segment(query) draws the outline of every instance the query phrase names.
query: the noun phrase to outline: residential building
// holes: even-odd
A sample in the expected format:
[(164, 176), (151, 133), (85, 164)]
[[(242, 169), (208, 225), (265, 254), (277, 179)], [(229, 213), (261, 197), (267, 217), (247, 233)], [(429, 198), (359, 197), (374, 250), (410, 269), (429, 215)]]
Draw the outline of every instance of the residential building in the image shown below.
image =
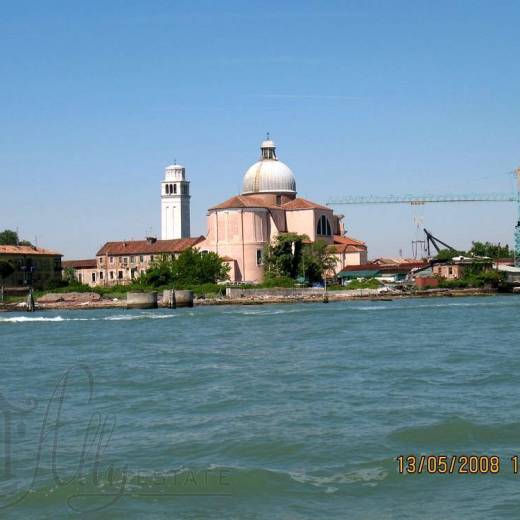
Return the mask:
[(26, 285), (31, 285), (37, 289), (41, 289), (46, 288), (61, 279), (61, 275), (62, 267), (61, 262), (62, 254), (54, 251), (34, 246), (25, 245), (21, 246), (5, 245), (0, 245), (0, 262), (8, 262), (12, 267), (14, 272), (1, 281), (0, 279), (0, 284), (6, 287), (20, 287)]

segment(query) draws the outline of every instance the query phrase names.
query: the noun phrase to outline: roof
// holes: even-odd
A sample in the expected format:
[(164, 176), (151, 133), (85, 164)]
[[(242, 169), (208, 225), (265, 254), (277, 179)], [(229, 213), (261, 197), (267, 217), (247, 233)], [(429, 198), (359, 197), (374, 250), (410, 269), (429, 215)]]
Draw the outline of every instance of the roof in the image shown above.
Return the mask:
[(260, 196), (247, 195), (247, 196), (238, 195), (230, 198), (225, 201), (224, 202), (210, 208), (210, 210), (220, 209), (243, 208), (273, 208), (280, 209), (280, 206), (276, 206), (272, 204), (266, 203), (264, 197)]
[(368, 278), (377, 276), (381, 272), (376, 269), (369, 269), (347, 270), (343, 269), (337, 276), (340, 278)]
[(104, 244), (102, 248), (97, 252), (97, 256), (108, 255), (146, 254), (163, 254), (179, 253), (192, 247), (206, 239), (204, 236), (195, 237), (169, 240), (160, 240), (152, 241), (148, 240), (108, 242)]
[(289, 210), (315, 209), (320, 209), (325, 210), (332, 211), (332, 209), (328, 207), (312, 202), (306, 199), (300, 198), (296, 198), (280, 206), (284, 209)]
[(335, 245), (336, 244), (357, 245), (365, 245), (365, 242), (362, 241), (351, 237), (346, 236), (334, 235), (333, 237)]
[(328, 246), (328, 250), (333, 253), (337, 254), (341, 253), (356, 252), (364, 252), (367, 250), (366, 246), (358, 246), (342, 244), (335, 244)]
[(87, 269), (97, 268), (97, 263), (96, 259), (85, 259), (81, 260), (72, 260), (62, 261), (62, 268)]
[(54, 251), (34, 246), (29, 246), (25, 245), (21, 246), (5, 245), (0, 245), (0, 254), (19, 255), (26, 255), (34, 256), (32, 255), (47, 256), (63, 256), (62, 254)]
[(414, 261), (416, 262), (407, 262), (399, 264), (385, 265), (379, 265), (373, 262), (359, 265), (346, 266), (341, 272), (347, 272), (359, 270), (374, 270), (379, 271), (383, 273), (408, 272), (415, 268), (427, 267), (429, 264), (426, 262)]
[(261, 195), (248, 195), (242, 195), (234, 196), (219, 204), (210, 208), (210, 210), (220, 209), (243, 208), (259, 208), (293, 210), (318, 209), (332, 211), (331, 208), (312, 202), (302, 198), (296, 198), (286, 203), (279, 206), (269, 202)]
[(426, 263), (416, 259), (397, 257), (382, 257), (373, 260), (372, 263), (380, 265), (395, 265), (414, 264), (418, 263), (422, 265)]

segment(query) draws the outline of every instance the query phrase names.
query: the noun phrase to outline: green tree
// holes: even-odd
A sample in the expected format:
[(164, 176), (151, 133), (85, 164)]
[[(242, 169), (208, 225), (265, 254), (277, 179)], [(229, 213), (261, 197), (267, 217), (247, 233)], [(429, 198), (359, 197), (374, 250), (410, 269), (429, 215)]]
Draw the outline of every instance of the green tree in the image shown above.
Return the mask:
[(512, 258), (513, 254), (508, 245), (503, 246), (499, 243), (495, 244), (488, 242), (482, 243), (484, 242), (475, 241), (477, 242), (472, 242), (472, 247), (469, 251), (470, 256), (481, 256), (493, 258)]
[(17, 245), (19, 241), (17, 232), (12, 230), (7, 229), (1, 232), (0, 233), (0, 245)]
[(463, 251), (459, 251), (448, 249), (441, 249), (434, 258), (438, 260), (446, 261), (450, 260), (457, 256), (463, 256), (467, 255), (467, 253)]
[(19, 245), (32, 246), (31, 242), (24, 240), (20, 240), (17, 232), (9, 229), (5, 229), (4, 231), (0, 232), (0, 245)]
[(308, 236), (294, 233), (278, 234), (274, 243), (266, 245), (264, 252), (264, 268), (266, 283), (275, 282), (279, 280), (286, 284), (288, 278), (293, 280), (302, 277), (311, 282), (322, 281), (324, 273), (334, 269), (336, 263), (334, 257), (329, 251), (327, 243), (322, 240), (310, 242)]
[(334, 256), (330, 253), (328, 244), (322, 240), (317, 240), (316, 242), (305, 244), (303, 250), (303, 254), (302, 269), (304, 270), (306, 279), (311, 283), (321, 281), (326, 273), (334, 270), (336, 263)]
[(266, 278), (287, 277), (294, 279), (303, 274), (300, 268), (302, 257), (304, 240), (308, 240), (307, 235), (299, 235), (295, 233), (285, 233), (277, 236), (273, 244), (267, 244), (264, 249), (264, 270)]
[(149, 286), (158, 287), (170, 285), (174, 285), (177, 287), (187, 287), (205, 284), (214, 284), (220, 281), (225, 281), (228, 277), (229, 266), (225, 263), (223, 259), (213, 252), (202, 253), (195, 249), (187, 249), (181, 253), (178, 257), (171, 258), (165, 255), (156, 260), (150, 269), (139, 278), (138, 284), (144, 286)]

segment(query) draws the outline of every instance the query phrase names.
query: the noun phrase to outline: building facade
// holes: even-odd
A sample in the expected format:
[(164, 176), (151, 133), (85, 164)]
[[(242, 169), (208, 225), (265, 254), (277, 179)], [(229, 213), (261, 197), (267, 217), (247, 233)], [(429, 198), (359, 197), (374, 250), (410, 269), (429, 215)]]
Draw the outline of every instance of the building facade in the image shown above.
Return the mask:
[(0, 245), (0, 262), (8, 264), (10, 267), (11, 274), (0, 280), (0, 285), (7, 287), (21, 287), (25, 285), (31, 285), (37, 289), (44, 289), (56, 282), (60, 281), (62, 276), (61, 253), (34, 246), (10, 246)]
[(169, 165), (165, 170), (165, 175), (164, 179), (161, 183), (161, 240), (170, 240), (190, 237), (190, 183), (186, 179), (185, 167), (177, 164)]
[(229, 260), (231, 281), (257, 283), (262, 281), (264, 276), (263, 259), (264, 247), (275, 239), (280, 233), (295, 233), (308, 235), (310, 241), (324, 240), (331, 247), (330, 252), (336, 257), (337, 271), (350, 263), (357, 264), (367, 262), (367, 249), (364, 242), (344, 236), (343, 216), (334, 214), (332, 208), (301, 198), (297, 197), (295, 178), (290, 168), (277, 158), (276, 147), (273, 141), (268, 138), (261, 145), (260, 159), (249, 168), (244, 175), (242, 193), (210, 208), (208, 214), (208, 233), (205, 241), (199, 245), (201, 250), (212, 251)]
[(130, 283), (148, 270), (154, 262), (162, 257), (175, 257), (185, 250), (196, 246), (203, 241), (204, 236), (187, 238), (170, 240), (157, 240), (153, 238), (137, 241), (125, 241), (107, 242), (97, 253), (95, 259), (83, 260), (74, 260), (65, 262), (65, 266), (74, 269), (74, 275), (79, 282), (95, 287), (99, 286), (126, 285)]

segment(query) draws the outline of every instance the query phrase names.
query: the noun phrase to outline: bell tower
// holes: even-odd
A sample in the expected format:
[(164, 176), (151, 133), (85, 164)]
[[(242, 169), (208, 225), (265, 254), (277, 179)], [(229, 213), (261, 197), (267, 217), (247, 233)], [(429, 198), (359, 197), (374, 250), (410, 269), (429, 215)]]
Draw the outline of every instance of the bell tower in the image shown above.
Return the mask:
[(161, 184), (161, 240), (167, 240), (185, 238), (190, 237), (190, 204), (189, 181), (186, 181), (185, 168), (175, 163), (165, 168), (165, 177)]

